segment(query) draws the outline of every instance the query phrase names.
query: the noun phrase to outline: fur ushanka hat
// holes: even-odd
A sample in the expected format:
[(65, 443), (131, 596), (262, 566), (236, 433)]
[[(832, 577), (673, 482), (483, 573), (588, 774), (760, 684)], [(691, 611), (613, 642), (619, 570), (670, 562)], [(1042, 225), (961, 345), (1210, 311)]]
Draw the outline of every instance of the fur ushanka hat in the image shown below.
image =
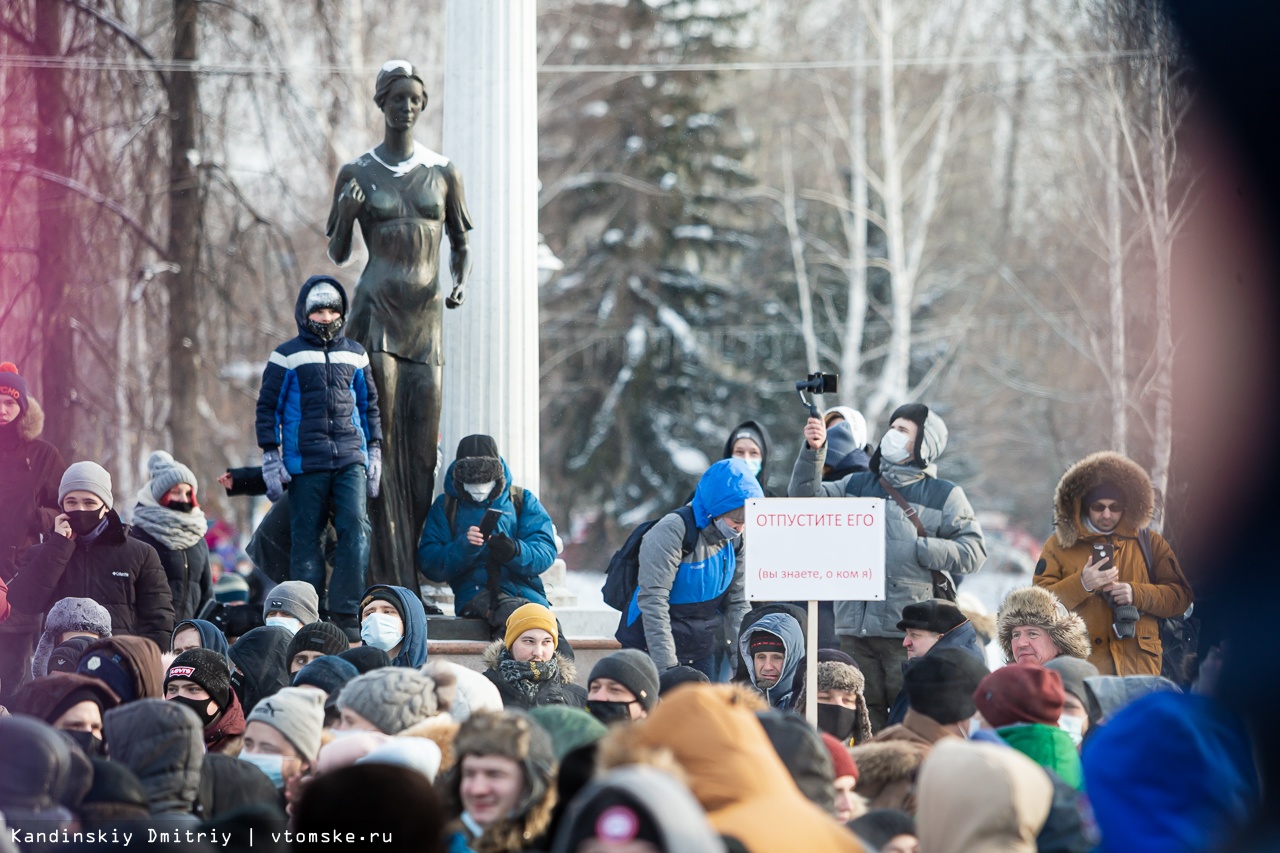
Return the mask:
[(1067, 610), (1052, 592), (1042, 588), (1033, 586), (1013, 590), (1009, 592), (1000, 608), (997, 619), (997, 630), (999, 643), (1007, 661), (1012, 661), (1012, 631), (1019, 626), (1034, 626), (1046, 630), (1061, 654), (1086, 660), (1090, 653), (1089, 635), (1084, 622), (1080, 616)]

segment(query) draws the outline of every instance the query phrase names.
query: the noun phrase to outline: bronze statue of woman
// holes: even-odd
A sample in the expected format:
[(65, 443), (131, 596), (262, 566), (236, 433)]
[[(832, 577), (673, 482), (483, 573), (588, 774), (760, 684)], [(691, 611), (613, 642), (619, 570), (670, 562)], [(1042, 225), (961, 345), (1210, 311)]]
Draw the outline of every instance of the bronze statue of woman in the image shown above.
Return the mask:
[[(428, 101), (423, 82), (408, 61), (387, 61), (377, 76), (374, 99), (384, 116), (384, 141), (342, 168), (338, 174), (326, 231), (330, 258), (341, 265), (350, 258), (354, 223), (359, 222), (369, 259), (357, 283), (345, 331), (368, 351), (382, 411), (383, 463), (381, 497), (369, 502), (371, 537), (369, 583), (391, 583), (417, 590), (416, 546), (433, 498), (441, 402), (442, 360), (442, 306), (458, 308), (470, 267), (467, 232), (472, 228), (460, 175), (452, 162), (413, 140), (413, 127)], [(442, 299), (439, 275), (441, 241), (448, 231), (453, 290), (447, 299)]]

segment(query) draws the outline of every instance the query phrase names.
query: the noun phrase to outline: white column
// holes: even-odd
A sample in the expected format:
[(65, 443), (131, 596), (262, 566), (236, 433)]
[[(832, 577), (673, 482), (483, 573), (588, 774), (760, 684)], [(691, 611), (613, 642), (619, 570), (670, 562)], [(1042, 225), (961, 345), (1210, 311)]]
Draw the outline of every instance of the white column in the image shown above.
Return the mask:
[[(515, 483), (539, 492), (539, 386), (537, 240), (536, 0), (449, 0), (446, 9), (442, 153), (456, 163), (461, 173), (474, 226), (469, 239), (473, 268), (463, 307), (445, 313), (442, 440), (445, 467), (452, 461), (459, 439), (474, 432), (492, 435), (512, 470)], [(441, 286), (447, 295), (450, 286), (443, 257)], [(443, 468), (436, 488), (443, 488)]]

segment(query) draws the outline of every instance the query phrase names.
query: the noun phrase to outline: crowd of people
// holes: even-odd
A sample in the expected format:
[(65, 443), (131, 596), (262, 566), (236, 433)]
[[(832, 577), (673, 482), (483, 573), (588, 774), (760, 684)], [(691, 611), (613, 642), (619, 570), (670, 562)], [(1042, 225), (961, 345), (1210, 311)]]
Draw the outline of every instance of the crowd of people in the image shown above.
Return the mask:
[[(196, 473), (163, 450), (149, 457), (147, 482), (126, 506), (117, 506), (109, 471), (90, 459), (70, 463), (40, 437), (42, 412), (14, 364), (0, 369), (0, 853), (112, 845), (311, 849), (339, 842), (420, 851), (627, 853), (658, 851), (994, 851), (1204, 851), (1228, 844), (1256, 809), (1261, 790), (1249, 731), (1214, 698), (1214, 675), (1195, 654), (1175, 656), (1167, 638), (1189, 619), (1194, 593), (1169, 543), (1148, 527), (1155, 501), (1148, 474), (1121, 453), (1097, 452), (1066, 470), (1053, 497), (1054, 526), (1028, 587), (1011, 591), (992, 618), (957, 591), (986, 558), (985, 537), (962, 487), (937, 475), (949, 434), (941, 416), (922, 402), (901, 405), (873, 447), (862, 414), (843, 406), (806, 422), (785, 495), (881, 498), (886, 504), (885, 599), (833, 602), (813, 625), (797, 602), (749, 603), (745, 593), (746, 501), (770, 495), (771, 439), (754, 419), (738, 425), (686, 504), (657, 519), (636, 539), (613, 651), (581, 667), (540, 580), (557, 556), (550, 514), (512, 475), (491, 436), (464, 437), (419, 536), (418, 569), (424, 581), (450, 585), (458, 615), (484, 621), (493, 636), (478, 671), (427, 651), (428, 601), (419, 589), (368, 583), (369, 503), (381, 489), (378, 394), (362, 347), (342, 334), (348, 298), (337, 280), (319, 275), (304, 283), (297, 300), (298, 335), (270, 354), (256, 414), (262, 468), (230, 470), (217, 479), (230, 493), (264, 493), (274, 502), (251, 542), (243, 569), (214, 573)], [(818, 634), (817, 682), (806, 682), (806, 637)], [(804, 718), (808, 690), (816, 691), (817, 719)]]

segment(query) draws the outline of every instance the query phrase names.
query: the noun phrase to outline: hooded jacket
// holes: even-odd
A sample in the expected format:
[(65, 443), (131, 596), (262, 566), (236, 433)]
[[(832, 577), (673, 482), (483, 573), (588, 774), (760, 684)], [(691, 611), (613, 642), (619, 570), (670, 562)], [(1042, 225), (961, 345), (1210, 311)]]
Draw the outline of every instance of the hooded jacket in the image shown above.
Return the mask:
[(428, 652), (428, 628), (426, 614), (420, 598), (404, 587), (382, 584), (377, 584), (368, 588), (362, 596), (362, 601), (378, 590), (395, 596), (397, 609), (402, 616), (404, 624), (404, 636), (400, 645), (400, 650), (390, 664), (394, 666), (419, 667), (427, 662)]
[[(915, 662), (939, 649), (954, 648), (968, 652), (985, 665), (986, 656), (973, 625), (967, 620), (941, 636), (925, 655), (907, 660), (902, 666), (904, 674)], [(899, 692), (891, 707), (885, 727), (892, 726), (902, 723), (910, 707), (910, 701), (905, 689)]]
[(154, 698), (162, 698), (164, 693), (162, 683), (164, 674), (159, 647), (143, 638), (134, 636), (115, 636), (95, 641), (86, 647), (81, 657), (82, 662), (94, 652), (98, 650), (104, 650), (118, 656), (128, 664), (127, 668), (132, 678), (133, 699)]
[(641, 541), (637, 589), (615, 635), (624, 648), (637, 648), (649, 652), (659, 672), (680, 664), (688, 664), (714, 653), (722, 624), (735, 636), (748, 609), (745, 592), (744, 539), (740, 536), (728, 542), (713, 523), (715, 518), (744, 505), (747, 499), (764, 496), (759, 484), (741, 459), (724, 459), (712, 465), (699, 481), (691, 507), (699, 534), (692, 553), (681, 555), (686, 523), (678, 512), (668, 513), (650, 528)]
[(648, 718), (633, 723), (638, 746), (670, 749), (688, 778), (689, 786), (715, 831), (734, 840), (750, 853), (771, 853), (857, 851), (864, 849), (850, 832), (800, 792), (751, 709), (742, 704), (731, 687), (716, 685), (686, 685), (665, 698)]
[(1161, 692), (1136, 701), (1085, 741), (1082, 755), (1086, 786), (1102, 837), (1101, 853), (1126, 853), (1137, 850), (1188, 853), (1211, 850), (1240, 849), (1239, 845), (1222, 846), (1249, 823), (1259, 805), (1260, 786), (1252, 742), (1244, 722), (1219, 702), (1206, 696)]
[(265, 450), (281, 447), (281, 457), (291, 475), (340, 469), (355, 464), (367, 464), (367, 446), (382, 440), (377, 393), (365, 348), (339, 331), (331, 341), (324, 341), (308, 328), (306, 302), (312, 288), (323, 282), (333, 285), (341, 295), (344, 318), (348, 316), (349, 305), (344, 287), (329, 276), (312, 276), (301, 286), (294, 311), (299, 335), (275, 348), (264, 371), (257, 405), (256, 432), (258, 445)]
[(1068, 784), (1079, 791), (1083, 786), (1083, 774), (1078, 753), (1067, 732), (1060, 728), (1039, 723), (1027, 723), (1002, 727), (996, 730), (997, 735), (1009, 745), (1034, 761), (1042, 767), (1052, 770)]
[(654, 824), (660, 836), (660, 849), (685, 853), (726, 853), (725, 844), (707, 822), (707, 817), (684, 785), (672, 775), (650, 767), (630, 766), (613, 770), (587, 785), (572, 800), (550, 849), (551, 853), (575, 853), (581, 839), (593, 837), (595, 820), (600, 816), (593, 803), (597, 798), (612, 802), (622, 795), (640, 805)]
[[(1037, 853), (1037, 837), (1049, 816), (1054, 794), (1053, 785), (1045, 771), (1015, 750), (957, 739), (945, 739), (936, 745), (921, 767), (918, 785), (919, 810), (917, 824), (921, 849), (936, 853)], [(1151, 850), (1150, 846), (1140, 846), (1128, 849)]]
[(273, 626), (262, 626), (251, 630), (241, 637), (230, 650), (230, 656), (235, 668), (231, 677), (232, 686), (240, 699), (243, 713), (247, 716), (261, 699), (268, 697), (289, 684), (291, 677), (286, 656), (292, 636), (286, 628)]
[[(477, 502), (456, 486), (454, 474), (458, 462), (451, 463), (444, 479), (444, 492), (432, 504), (418, 544), (418, 568), (429, 581), (449, 584), (455, 595), (455, 612), (460, 612), (473, 598), (487, 587), (487, 564), (489, 545), (475, 546), (467, 542), (466, 533), (471, 526), (478, 526), (489, 508), (501, 510), (502, 515), (492, 534), (505, 534), (520, 545), (516, 555), (500, 567), (500, 591), (506, 594), (550, 607), (540, 575), (554, 563), (557, 553), (552, 522), (543, 505), (531, 491), (524, 490), (522, 506), (518, 514), (510, 496), (511, 472), (505, 460), (501, 460), (501, 476), (487, 501)], [(456, 500), (456, 516), (451, 530), (446, 511), (448, 499)]]
[(777, 497), (768, 487), (768, 468), (771, 455), (771, 449), (772, 443), (768, 432), (763, 425), (754, 420), (747, 420), (738, 425), (731, 431), (723, 449), (722, 458), (728, 459), (733, 457), (733, 447), (742, 432), (751, 433), (751, 439), (759, 446), (761, 453), (761, 469), (755, 477), (766, 497)]
[[(946, 423), (934, 412), (929, 411), (917, 440), (919, 464), (894, 465), (880, 458), (878, 449), (871, 459), (871, 470), (854, 473), (834, 482), (823, 482), (822, 473), (829, 449), (828, 443), (815, 450), (804, 442), (793, 469), (788, 495), (794, 497), (826, 496), (873, 497), (885, 500), (886, 536), (886, 573), (885, 600), (878, 602), (835, 602), (836, 632), (842, 636), (903, 638), (904, 633), (896, 628), (906, 605), (933, 599), (933, 570), (953, 576), (978, 572), (986, 558), (986, 548), (981, 528), (961, 487), (949, 481), (937, 478), (935, 463), (947, 445)], [(921, 538), (909, 518), (878, 482), (882, 473), (915, 510), (928, 535)]]
[[(1169, 545), (1160, 535), (1151, 531), (1152, 566), (1147, 567), (1136, 534), (1151, 521), (1155, 496), (1149, 477), (1138, 465), (1119, 453), (1106, 451), (1090, 455), (1068, 469), (1057, 485), (1054, 500), (1054, 533), (1045, 544), (1035, 570), (1034, 584), (1052, 591), (1067, 608), (1083, 617), (1091, 642), (1089, 661), (1104, 675), (1160, 675), (1163, 653), (1158, 618), (1183, 616), (1193, 601), (1193, 593)], [(1113, 612), (1104, 594), (1085, 590), (1080, 574), (1096, 543), (1105, 543), (1114, 547), (1114, 567), (1119, 569), (1119, 582), (1132, 584), (1135, 608), (1141, 613), (1132, 638), (1117, 639), (1112, 628)], [(1124, 494), (1126, 511), (1111, 534), (1096, 534), (1087, 523), (1086, 495), (1103, 483), (1116, 484)]]
[[(38, 542), (41, 534), (52, 531), (55, 517), (61, 512), (58, 501), (59, 484), (66, 467), (59, 450), (39, 438), (44, 424), (44, 413), (34, 398), (28, 397), (28, 408), (15, 422), (0, 430), (0, 581), (9, 582), (16, 572), (18, 557), (22, 550)], [(0, 623), (0, 634), (33, 634), (40, 627), (39, 612), (19, 612)]]
[(175, 626), (168, 645), (164, 647), (167, 651), (172, 651), (172, 637), (185, 627), (194, 627), (200, 636), (201, 648), (216, 652), (226, 658), (229, 670), (234, 669), (230, 656), (230, 648), (226, 637), (218, 627), (211, 622), (201, 619), (188, 619), (178, 622)]
[(40, 612), (59, 600), (70, 597), (91, 598), (105, 608), (111, 616), (112, 633), (148, 637), (160, 648), (166, 648), (174, 622), (172, 595), (163, 569), (153, 548), (127, 535), (127, 528), (114, 510), (108, 510), (104, 531), (91, 541), (50, 534), (43, 543), (32, 547), (23, 552), (17, 574), (10, 583), (9, 601), (17, 608), (29, 612)]
[[(785, 613), (769, 613), (740, 630), (738, 641), (739, 660), (744, 661), (750, 684), (764, 694), (771, 707), (785, 709), (792, 707), (793, 689), (796, 672), (804, 657), (804, 637), (799, 624), (795, 618)], [(758, 682), (750, 646), (751, 636), (759, 631), (771, 634), (779, 639), (784, 645), (784, 658), (781, 676), (771, 688), (761, 688)]]
[(199, 822), (194, 813), (200, 787), (200, 778), (204, 752), (199, 719), (193, 711), (177, 702), (149, 699), (126, 704), (104, 714), (104, 735), (110, 749), (112, 759), (122, 762), (137, 775), (147, 793), (152, 816), (176, 819), (189, 818), (192, 823)]
[(562, 705), (583, 709), (586, 705), (586, 690), (575, 683), (577, 672), (573, 661), (555, 652), (559, 678), (539, 682), (532, 701), (522, 692), (503, 678), (499, 666), (505, 645), (504, 640), (499, 639), (492, 642), (483, 652), (482, 661), (486, 668), (482, 674), (498, 689), (505, 709), (538, 707), (550, 705)]
[(20, 687), (8, 707), (11, 712), (36, 717), (51, 725), (56, 721), (55, 711), (76, 692), (83, 690), (92, 692), (97, 696), (104, 712), (119, 705), (120, 699), (104, 682), (89, 676), (72, 673), (55, 672), (49, 675), (33, 679)]

